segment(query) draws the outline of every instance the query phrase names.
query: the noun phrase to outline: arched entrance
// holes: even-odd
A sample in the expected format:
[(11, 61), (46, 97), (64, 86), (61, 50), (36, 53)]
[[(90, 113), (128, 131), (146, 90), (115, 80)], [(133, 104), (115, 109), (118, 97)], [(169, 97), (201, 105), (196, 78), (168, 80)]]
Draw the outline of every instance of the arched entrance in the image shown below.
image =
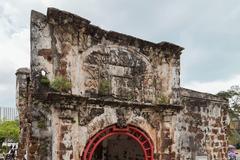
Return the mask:
[(138, 128), (134, 126), (130, 125), (124, 128), (119, 128), (115, 125), (112, 125), (100, 131), (91, 138), (89, 140), (87, 144), (83, 153), (82, 160), (153, 160), (153, 146), (152, 142), (149, 137), (145, 132)]

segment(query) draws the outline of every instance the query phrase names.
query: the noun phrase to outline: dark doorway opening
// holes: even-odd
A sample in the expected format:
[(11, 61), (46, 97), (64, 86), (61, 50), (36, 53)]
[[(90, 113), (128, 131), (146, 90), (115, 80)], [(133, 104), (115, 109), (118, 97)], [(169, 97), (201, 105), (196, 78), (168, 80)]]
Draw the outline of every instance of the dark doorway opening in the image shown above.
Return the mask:
[(93, 155), (93, 159), (91, 160), (144, 160), (144, 154), (141, 148), (141, 147), (135, 140), (128, 136), (119, 134), (121, 135), (115, 135), (108, 138), (101, 142), (97, 147)]
[(153, 160), (153, 146), (152, 142), (147, 134), (142, 130), (134, 126), (130, 125), (127, 126), (123, 128), (120, 128), (116, 125), (112, 125), (100, 131), (89, 139), (82, 156), (82, 160)]

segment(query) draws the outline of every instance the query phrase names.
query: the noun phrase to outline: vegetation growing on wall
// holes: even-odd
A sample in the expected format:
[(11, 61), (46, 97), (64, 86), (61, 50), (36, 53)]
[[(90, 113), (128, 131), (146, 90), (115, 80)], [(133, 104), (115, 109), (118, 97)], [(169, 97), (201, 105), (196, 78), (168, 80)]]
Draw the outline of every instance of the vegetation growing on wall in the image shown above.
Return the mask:
[(159, 104), (169, 104), (169, 98), (165, 97), (167, 96), (161, 95), (157, 95), (156, 98), (156, 103)]
[(127, 100), (130, 101), (134, 100), (134, 96), (132, 92), (128, 92), (127, 95)]
[(40, 83), (46, 86), (49, 86), (50, 84), (50, 82), (48, 78), (46, 77), (48, 76), (42, 76), (40, 79)]
[(51, 83), (50, 85), (52, 89), (56, 90), (54, 91), (64, 92), (68, 92), (71, 88), (72, 86), (70, 81), (66, 78), (62, 76), (57, 76)]
[(38, 128), (39, 128), (43, 129), (47, 127), (46, 125), (46, 121), (44, 119), (40, 119), (38, 122)]
[(109, 94), (110, 88), (111, 90), (111, 85), (110, 80), (102, 79), (99, 83), (99, 94), (104, 95), (105, 95)]

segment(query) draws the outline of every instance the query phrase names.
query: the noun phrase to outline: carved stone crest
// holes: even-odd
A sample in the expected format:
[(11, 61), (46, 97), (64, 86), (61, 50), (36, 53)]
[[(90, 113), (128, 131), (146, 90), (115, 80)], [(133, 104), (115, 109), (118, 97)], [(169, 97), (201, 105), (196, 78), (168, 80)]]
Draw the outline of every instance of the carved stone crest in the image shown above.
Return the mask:
[(122, 108), (120, 108), (116, 110), (117, 118), (117, 127), (122, 128), (126, 128), (127, 127), (127, 123), (126, 114), (125, 112), (127, 111)]

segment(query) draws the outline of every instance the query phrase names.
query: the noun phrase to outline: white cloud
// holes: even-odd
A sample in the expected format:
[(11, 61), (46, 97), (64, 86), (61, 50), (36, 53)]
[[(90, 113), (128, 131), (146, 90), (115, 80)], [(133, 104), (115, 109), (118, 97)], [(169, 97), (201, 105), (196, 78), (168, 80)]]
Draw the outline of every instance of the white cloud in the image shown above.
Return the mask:
[(14, 107), (15, 105), (15, 71), (20, 67), (29, 67), (30, 59), (30, 52), (29, 45), (30, 41), (29, 34), (29, 30), (27, 29), (23, 29), (10, 35), (7, 35), (3, 38), (1, 35), (0, 42), (0, 52), (1, 50), (0, 62), (0, 106), (4, 105), (5, 106)]
[(0, 39), (0, 47), (1, 53), (0, 64), (1, 68), (5, 68), (9, 67), (8, 63), (9, 64), (16, 69), (22, 66), (29, 66), (30, 56), (30, 46), (29, 48), (30, 41), (29, 30), (27, 29), (21, 29), (23, 30), (19, 30), (19, 32), (14, 33), (3, 39)]
[(170, 1), (156, 0), (143, 1), (135, 0), (70, 0), (7, 0), (0, 3), (0, 86), (0, 104), (10, 104), (14, 107), (15, 91), (15, 70), (20, 67), (28, 67), (30, 59), (30, 38), (29, 33), (30, 13), (32, 9), (46, 14), (47, 7), (53, 7), (65, 10), (79, 15), (92, 21), (92, 23), (108, 30), (114, 30), (142, 38), (148, 40), (158, 42), (165, 40), (179, 44), (186, 48), (182, 56), (182, 77), (184, 86), (197, 90), (215, 93), (221, 90), (226, 90), (232, 85), (240, 84), (239, 76), (232, 75), (239, 75), (240, 62), (239, 64), (240, 54), (239, 40), (240, 32), (240, 1), (234, 0), (225, 1), (223, 0), (214, 0), (210, 1), (206, 0), (199, 1), (187, 0), (174, 0)]
[(230, 89), (230, 87), (234, 85), (239, 85), (240, 87), (240, 75), (235, 75), (229, 79), (223, 80), (219, 80), (207, 82), (201, 82), (195, 81), (185, 84), (183, 84), (183, 87), (190, 89), (197, 90), (197, 91), (206, 92), (214, 94), (218, 93), (220, 91), (225, 91), (229, 89)]

